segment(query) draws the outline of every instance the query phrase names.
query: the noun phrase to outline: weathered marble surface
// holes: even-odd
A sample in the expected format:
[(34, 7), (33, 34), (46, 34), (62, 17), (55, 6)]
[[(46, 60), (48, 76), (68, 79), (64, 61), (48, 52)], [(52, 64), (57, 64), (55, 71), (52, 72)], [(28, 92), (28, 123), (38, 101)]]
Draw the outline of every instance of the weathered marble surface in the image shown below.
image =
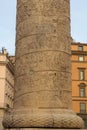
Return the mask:
[(82, 119), (75, 115), (76, 114), (72, 111), (71, 84), (71, 63), (70, 59), (71, 55), (70, 46), (71, 41), (70, 30), (70, 0), (17, 0), (17, 24), (16, 47), (16, 52), (15, 75), (15, 90), (14, 109), (5, 116), (3, 123), (5, 127), (18, 128), (38, 127), (47, 128), (45, 127), (52, 128), (81, 128), (83, 125)]
[[(36, 129), (32, 128), (34, 129), (30, 128), (16, 128), (14, 129), (5, 129), (8, 130), (66, 130), (64, 129), (47, 129), (35, 128)], [(70, 130), (80, 130), (78, 129), (67, 129)], [(87, 130), (85, 129), (80, 129), (83, 130)]]
[[(16, 129), (5, 129), (8, 130), (66, 130), (64, 129), (48, 129), (36, 128), (16, 128), (18, 129), (14, 128)], [(80, 130), (78, 129), (67, 129), (70, 130)], [(85, 129), (80, 129), (83, 130), (87, 130)]]

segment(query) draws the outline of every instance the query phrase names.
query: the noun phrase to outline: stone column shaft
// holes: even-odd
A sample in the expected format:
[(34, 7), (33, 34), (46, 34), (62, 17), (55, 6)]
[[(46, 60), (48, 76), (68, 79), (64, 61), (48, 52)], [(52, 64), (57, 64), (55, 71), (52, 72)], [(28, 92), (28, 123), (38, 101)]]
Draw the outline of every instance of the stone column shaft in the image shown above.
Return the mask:
[[(16, 60), (15, 81), (15, 95), (14, 108), (19, 108), (20, 106), (24, 108), (26, 107), (24, 106), (31, 108), (48, 108), (69, 108), (71, 105), (71, 67), (70, 58), (71, 54), (70, 49), (70, 28), (69, 1), (45, 0), (30, 0), (24, 1), (22, 0), (22, 1), (18, 3), (17, 27), (17, 32), (16, 53)], [(67, 100), (66, 96), (70, 97)], [(63, 9), (63, 5), (64, 3), (65, 7)]]
[(70, 57), (71, 59), (70, 38), (71, 40), (70, 31), (70, 0), (17, 0), (17, 24), (16, 47), (16, 52), (15, 75), (15, 92), (14, 107), (13, 111), (6, 116), (4, 123), (6, 127), (21, 128), (39, 127), (58, 128), (82, 128), (82, 120), (78, 117), (75, 114), (72, 110), (71, 86), (71, 64)]

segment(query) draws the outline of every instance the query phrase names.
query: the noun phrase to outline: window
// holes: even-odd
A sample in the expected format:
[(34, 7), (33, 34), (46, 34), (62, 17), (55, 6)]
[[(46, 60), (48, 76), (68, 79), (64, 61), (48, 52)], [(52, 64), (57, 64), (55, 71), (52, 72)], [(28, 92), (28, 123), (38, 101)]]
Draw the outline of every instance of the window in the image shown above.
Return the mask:
[(80, 87), (80, 95), (81, 97), (85, 97), (85, 87)]
[(78, 56), (79, 60), (80, 61), (84, 61), (84, 57), (82, 56)]
[(83, 46), (78, 46), (78, 50), (81, 51), (83, 51)]
[(85, 79), (84, 72), (85, 74), (85, 70), (83, 69), (79, 69), (79, 80), (84, 80)]
[(81, 83), (77, 86), (79, 86), (79, 93), (81, 97), (85, 97), (86, 95), (86, 84), (85, 83)]
[(86, 113), (86, 103), (80, 103), (80, 113)]
[(79, 87), (86, 87), (86, 84), (85, 83), (81, 83), (80, 82)]

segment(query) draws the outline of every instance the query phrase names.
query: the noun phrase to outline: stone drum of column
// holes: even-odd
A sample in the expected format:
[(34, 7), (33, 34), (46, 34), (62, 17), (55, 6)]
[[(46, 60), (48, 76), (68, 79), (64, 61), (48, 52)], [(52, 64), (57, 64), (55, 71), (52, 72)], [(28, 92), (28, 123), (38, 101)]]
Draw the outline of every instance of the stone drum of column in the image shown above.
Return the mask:
[(16, 37), (16, 52), (15, 75), (15, 88), (14, 107), (12, 111), (5, 115), (3, 123), (5, 127), (16, 128), (54, 128), (80, 128), (84, 125), (82, 119), (77, 116), (72, 110), (71, 86), (71, 62), (70, 60), (71, 56), (70, 41), (71, 43), (70, 28), (70, 0), (17, 0), (17, 19), (16, 32), (17, 30)]

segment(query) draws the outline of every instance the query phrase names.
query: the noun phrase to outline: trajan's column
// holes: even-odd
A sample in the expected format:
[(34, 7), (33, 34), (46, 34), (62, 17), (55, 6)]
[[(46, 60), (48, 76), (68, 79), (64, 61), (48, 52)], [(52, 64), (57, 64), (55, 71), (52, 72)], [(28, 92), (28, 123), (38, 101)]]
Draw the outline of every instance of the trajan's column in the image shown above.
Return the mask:
[(71, 88), (71, 63), (70, 59), (71, 55), (70, 46), (71, 39), (70, 30), (70, 0), (17, 0), (17, 9), (16, 40), (16, 52), (15, 75), (15, 91), (14, 108), (5, 115), (3, 123), (6, 128), (20, 130), (25, 130), (26, 127), (27, 130), (35, 128), (39, 129), (40, 128), (81, 128), (83, 127), (83, 123), (82, 119), (75, 114), (72, 109)]

